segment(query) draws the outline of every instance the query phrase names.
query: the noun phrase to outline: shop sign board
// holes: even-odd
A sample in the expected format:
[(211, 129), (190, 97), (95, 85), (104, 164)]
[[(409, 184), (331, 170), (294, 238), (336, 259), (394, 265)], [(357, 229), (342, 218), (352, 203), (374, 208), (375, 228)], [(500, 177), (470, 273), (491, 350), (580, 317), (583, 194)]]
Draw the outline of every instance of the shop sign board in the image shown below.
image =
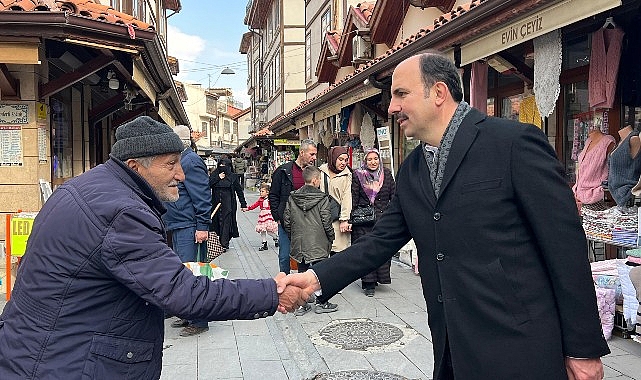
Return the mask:
[(393, 158), (389, 127), (386, 126), (382, 127), (376, 128), (376, 132), (379, 148), (380, 156), (382, 161), (385, 166), (389, 168), (393, 172), (394, 165)]
[(461, 48), (461, 66), (466, 65), (477, 60), (487, 58), (494, 54), (573, 23), (621, 5), (621, 0), (565, 0), (533, 14), (519, 18), (513, 22), (465, 44)]
[(7, 125), (22, 125), (28, 123), (28, 104), (0, 104), (0, 124)]
[(274, 139), (273, 142), (274, 145), (287, 146), (300, 146), (300, 141), (295, 140), (281, 139)]
[(18, 125), (0, 125), (0, 166), (23, 166), (22, 134), (22, 126)]
[(10, 229), (11, 249), (11, 255), (13, 256), (22, 257), (26, 250), (27, 241), (32, 230), (33, 224), (37, 213), (28, 213), (24, 212), (24, 213), (15, 214), (11, 219)]

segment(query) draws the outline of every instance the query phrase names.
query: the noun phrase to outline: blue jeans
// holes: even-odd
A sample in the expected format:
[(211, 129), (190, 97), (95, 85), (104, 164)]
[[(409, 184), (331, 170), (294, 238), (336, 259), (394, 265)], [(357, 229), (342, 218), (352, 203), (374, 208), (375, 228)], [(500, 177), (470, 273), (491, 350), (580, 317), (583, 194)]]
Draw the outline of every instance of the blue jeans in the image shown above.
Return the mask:
[[(201, 263), (206, 261), (206, 244), (195, 244), (195, 236), (196, 228), (194, 225), (193, 227), (189, 227), (172, 230), (172, 241), (173, 249), (183, 263), (184, 262), (197, 261), (197, 250), (200, 245), (201, 249), (200, 258)], [(208, 327), (208, 321), (204, 320), (193, 320), (188, 323), (197, 327)]]
[(287, 233), (281, 223), (278, 223), (279, 257), (279, 270), (289, 275), (290, 271), (290, 241)]

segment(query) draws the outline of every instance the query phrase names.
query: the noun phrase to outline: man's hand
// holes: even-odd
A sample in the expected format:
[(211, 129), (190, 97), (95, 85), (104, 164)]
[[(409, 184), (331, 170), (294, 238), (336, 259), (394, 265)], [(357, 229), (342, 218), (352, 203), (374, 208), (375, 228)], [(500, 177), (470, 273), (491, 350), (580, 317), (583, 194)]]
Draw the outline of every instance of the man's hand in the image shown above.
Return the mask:
[(566, 357), (565, 362), (568, 375), (568, 380), (602, 380), (604, 376), (604, 372), (602, 362), (600, 358), (579, 359)]
[(320, 290), (320, 285), (315, 275), (310, 271), (306, 271), (306, 272), (287, 275), (278, 285), (279, 285), (277, 289), (279, 294), (285, 290), (284, 286), (294, 286), (299, 288), (309, 295), (313, 294), (315, 291)]
[(351, 227), (352, 225), (347, 221), (342, 221), (340, 222), (339, 231), (345, 233), (351, 231)]
[(208, 238), (208, 231), (196, 231), (195, 234), (195, 242), (197, 243), (201, 243), (207, 240)]
[(286, 277), (285, 273), (281, 272), (273, 279), (276, 281), (279, 297), (279, 304), (277, 310), (283, 314), (294, 311), (297, 307), (306, 303), (311, 293), (304, 290), (298, 287), (290, 285), (288, 286), (285, 281)]
[(220, 172), (219, 174), (219, 178), (222, 179), (226, 178), (225, 177), (225, 173), (224, 172)]

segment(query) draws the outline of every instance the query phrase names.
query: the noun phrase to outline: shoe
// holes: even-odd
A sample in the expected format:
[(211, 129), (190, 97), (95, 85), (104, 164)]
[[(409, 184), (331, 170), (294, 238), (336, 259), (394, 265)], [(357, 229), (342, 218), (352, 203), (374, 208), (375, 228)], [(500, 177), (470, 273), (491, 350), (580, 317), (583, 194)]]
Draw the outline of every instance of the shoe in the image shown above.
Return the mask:
[(175, 321), (174, 320), (171, 324), (171, 327), (175, 328), (179, 328), (188, 326), (189, 324), (189, 322), (187, 320), (183, 319), (179, 319)]
[(268, 250), (267, 244), (266, 240), (264, 243), (263, 241), (263, 245), (257, 250), (261, 251), (265, 251)]
[(364, 294), (368, 297), (373, 297), (375, 293), (375, 289), (371, 289), (367, 288), (369, 289), (364, 289)]
[(306, 305), (301, 306), (297, 309), (295, 310), (294, 315), (297, 316), (301, 316), (305, 314), (311, 310), (312, 308), (312, 306), (308, 303), (304, 304)]
[(338, 306), (339, 305), (328, 302), (324, 302), (326, 303), (317, 303), (314, 310), (317, 314), (334, 312), (338, 310)]
[(207, 327), (198, 327), (196, 326), (190, 325), (186, 327), (178, 334), (182, 337), (187, 337), (200, 334), (209, 330), (209, 328)]

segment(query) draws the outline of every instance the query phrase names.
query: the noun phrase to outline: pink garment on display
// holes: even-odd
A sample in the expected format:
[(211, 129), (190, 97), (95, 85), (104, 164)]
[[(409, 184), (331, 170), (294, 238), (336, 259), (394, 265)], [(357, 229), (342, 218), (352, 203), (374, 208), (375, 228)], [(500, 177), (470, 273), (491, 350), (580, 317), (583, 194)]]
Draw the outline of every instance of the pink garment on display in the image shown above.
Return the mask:
[(488, 84), (487, 80), (488, 72), (488, 66), (487, 62), (479, 61), (472, 62), (471, 70), (470, 91), (470, 105), (475, 108), (484, 113), (487, 113), (487, 94)]
[(618, 71), (622, 48), (622, 42), (625, 32), (619, 28), (610, 29), (602, 28), (592, 33), (592, 41), (590, 61), (588, 86), (589, 106), (596, 108), (611, 108), (614, 102)]
[(578, 166), (576, 182), (572, 189), (576, 198), (584, 204), (591, 204), (603, 200), (604, 192), (601, 183), (608, 178), (607, 150), (609, 145), (616, 143), (613, 136), (604, 134), (599, 141), (597, 141), (595, 146), (591, 147), (592, 140), (593, 135), (591, 134), (586, 141), (584, 149), (579, 154), (577, 164)]

